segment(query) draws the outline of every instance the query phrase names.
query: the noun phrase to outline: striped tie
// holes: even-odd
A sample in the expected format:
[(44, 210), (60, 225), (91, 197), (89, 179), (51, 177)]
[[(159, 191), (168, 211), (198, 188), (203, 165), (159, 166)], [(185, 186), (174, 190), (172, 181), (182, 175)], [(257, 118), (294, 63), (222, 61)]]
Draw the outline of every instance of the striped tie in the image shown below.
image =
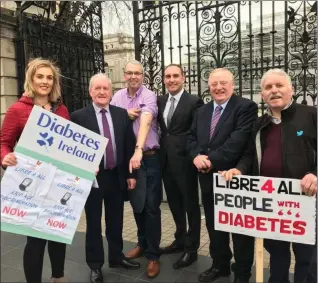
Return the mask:
[(106, 160), (105, 169), (112, 169), (116, 167), (115, 158), (113, 148), (112, 141), (109, 124), (107, 119), (106, 114), (107, 110), (103, 108), (100, 112), (101, 112), (102, 116), (102, 121), (104, 136), (109, 139), (108, 143), (106, 147)]
[(217, 106), (213, 114), (211, 122), (210, 131), (210, 138), (212, 137), (217, 124), (221, 115), (222, 107), (222, 106), (218, 105), (220, 106)]

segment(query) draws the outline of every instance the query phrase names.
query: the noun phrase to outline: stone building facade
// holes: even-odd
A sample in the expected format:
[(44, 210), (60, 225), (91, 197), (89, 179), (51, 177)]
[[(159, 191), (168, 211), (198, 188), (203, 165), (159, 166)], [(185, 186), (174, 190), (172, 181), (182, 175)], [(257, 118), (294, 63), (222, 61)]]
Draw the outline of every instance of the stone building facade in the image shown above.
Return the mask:
[(126, 86), (124, 79), (124, 69), (126, 62), (135, 58), (134, 51), (134, 42), (133, 37), (127, 34), (123, 33), (117, 33), (115, 34), (104, 35), (103, 39), (104, 45), (105, 72), (106, 72), (112, 81), (113, 90), (114, 92)]

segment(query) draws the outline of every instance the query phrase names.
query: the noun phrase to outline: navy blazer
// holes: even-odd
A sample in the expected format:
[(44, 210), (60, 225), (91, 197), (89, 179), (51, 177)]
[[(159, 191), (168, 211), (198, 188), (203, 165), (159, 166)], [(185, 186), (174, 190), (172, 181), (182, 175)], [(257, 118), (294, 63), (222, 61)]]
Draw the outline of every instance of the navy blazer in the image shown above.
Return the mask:
[(199, 177), (201, 188), (203, 192), (211, 192), (213, 188), (212, 178), (214, 173), (220, 170), (228, 170), (235, 167), (246, 149), (248, 141), (251, 136), (253, 125), (257, 117), (258, 108), (256, 103), (248, 99), (233, 95), (229, 100), (214, 131), (212, 138), (210, 140), (210, 129), (211, 121), (214, 109), (214, 101), (210, 102), (197, 110), (195, 117), (188, 135), (187, 146), (189, 152), (193, 160), (198, 154), (203, 154), (208, 156), (212, 164), (213, 168), (208, 174), (203, 174), (199, 173)]
[[(131, 122), (128, 117), (128, 114), (126, 110), (109, 104), (110, 113), (112, 118), (114, 130), (115, 141), (116, 145), (117, 163), (118, 172), (120, 187), (123, 190), (127, 190), (127, 184), (126, 180), (135, 176), (129, 173), (129, 163), (130, 159), (134, 153), (136, 141)], [(71, 121), (77, 124), (98, 134), (100, 134), (100, 130), (98, 124), (95, 110), (92, 104), (84, 108), (74, 111), (71, 115)], [(103, 157), (99, 167), (99, 171), (97, 175), (97, 180), (99, 184), (100, 175), (104, 172), (104, 159)]]

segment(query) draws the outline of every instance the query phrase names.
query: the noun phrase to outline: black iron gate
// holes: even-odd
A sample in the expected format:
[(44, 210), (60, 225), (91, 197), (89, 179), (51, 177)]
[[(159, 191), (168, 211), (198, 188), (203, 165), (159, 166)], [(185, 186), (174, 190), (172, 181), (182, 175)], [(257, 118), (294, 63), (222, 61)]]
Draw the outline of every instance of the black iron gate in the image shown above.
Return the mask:
[[(18, 31), (16, 41), (19, 93), (22, 94), (25, 74), (25, 67), (30, 59), (38, 57), (48, 58), (54, 60), (61, 69), (62, 79), (62, 93), (63, 99), (69, 110), (71, 112), (86, 105), (90, 100), (88, 93), (89, 80), (92, 75), (104, 71), (104, 65), (101, 3), (97, 1), (83, 2), (85, 1), (60, 1), (59, 9), (57, 10), (55, 1), (27, 1), (17, 8)], [(33, 6), (39, 8), (44, 14), (28, 14), (25, 10)]]
[(186, 88), (193, 94), (202, 96), (205, 101), (209, 101), (210, 97), (207, 84), (210, 71), (218, 67), (227, 67), (234, 73), (236, 80), (236, 92), (257, 102), (264, 110), (260, 95), (260, 79), (263, 73), (272, 68), (281, 68), (288, 72), (291, 77), (295, 92), (295, 99), (301, 103), (312, 105), (317, 103), (317, 88), (315, 80), (317, 73), (317, 1), (139, 1), (133, 3), (135, 31), (135, 49), (136, 59), (141, 61), (145, 68), (145, 83), (159, 95), (164, 94), (165, 90), (163, 83), (163, 68), (170, 63), (178, 63), (184, 68), (186, 75)]

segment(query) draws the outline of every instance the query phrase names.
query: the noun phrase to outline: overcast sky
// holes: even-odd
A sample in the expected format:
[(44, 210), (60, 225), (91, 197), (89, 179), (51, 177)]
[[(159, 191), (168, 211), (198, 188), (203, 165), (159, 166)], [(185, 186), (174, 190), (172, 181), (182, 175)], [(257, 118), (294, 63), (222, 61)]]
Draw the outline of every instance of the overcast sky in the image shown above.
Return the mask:
[[(129, 11), (127, 7), (122, 3), (120, 3), (124, 1), (105, 1), (103, 9), (103, 28), (104, 34), (123, 32), (133, 35), (133, 16), (132, 11)], [(262, 1), (263, 5), (263, 15), (269, 14), (270, 16), (272, 13), (273, 2), (274, 4), (275, 12), (278, 13), (284, 11), (285, 1)], [(258, 22), (260, 15), (260, 2), (256, 3), (252, 0), (251, 10), (252, 22)], [(241, 5), (241, 23), (249, 23), (249, 4), (247, 0), (245, 5)], [(303, 1), (296, 1), (299, 3), (288, 3), (288, 6), (298, 6)], [(119, 18), (116, 13), (116, 7), (119, 15)]]

